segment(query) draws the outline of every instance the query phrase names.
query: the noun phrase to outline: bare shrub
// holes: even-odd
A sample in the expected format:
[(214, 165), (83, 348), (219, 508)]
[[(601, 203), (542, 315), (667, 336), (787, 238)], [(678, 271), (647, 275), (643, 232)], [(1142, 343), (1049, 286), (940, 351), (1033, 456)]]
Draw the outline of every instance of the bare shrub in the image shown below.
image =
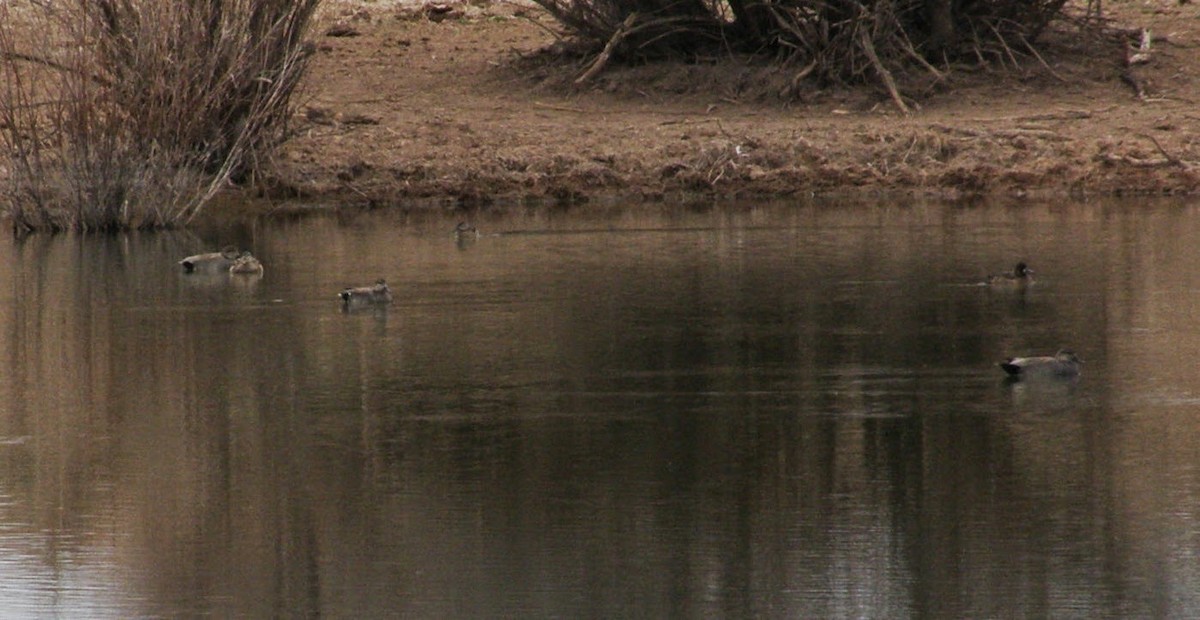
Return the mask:
[(0, 172), (11, 188), (4, 198), (13, 226), (20, 230), (97, 230), (168, 227), (189, 222), (230, 180), (243, 180), (282, 137), (290, 102), (311, 53), (303, 38), (319, 0), (73, 0), (66, 2), (28, 0), (0, 3), (0, 139), (5, 149), (7, 168)]
[(562, 23), (568, 33), (595, 50), (595, 59), (577, 81), (582, 82), (593, 76), (613, 58), (658, 57), (670, 54), (699, 57), (722, 51), (737, 51), (777, 59), (795, 72), (789, 92), (803, 79), (813, 78), (828, 82), (873, 82), (883, 85), (899, 108), (907, 108), (892, 73), (914, 67), (940, 81), (945, 67), (956, 58), (980, 59), (991, 56), (1004, 63), (1015, 54), (1034, 53), (1031, 43), (1062, 13), (1066, 0), (534, 0)]

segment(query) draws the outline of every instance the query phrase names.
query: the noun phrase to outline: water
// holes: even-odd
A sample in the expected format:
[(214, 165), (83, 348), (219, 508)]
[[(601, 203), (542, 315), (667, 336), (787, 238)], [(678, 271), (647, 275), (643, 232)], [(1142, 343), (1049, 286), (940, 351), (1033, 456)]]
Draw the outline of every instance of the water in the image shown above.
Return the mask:
[[(482, 214), (480, 240), (455, 243), (453, 215), (391, 212), (303, 218), (186, 234), (0, 239), (0, 617), (745, 617), (1200, 617), (1200, 307), (1200, 206), (1157, 202), (994, 206), (770, 206), (737, 209), (607, 208)], [(1051, 352), (1070, 345), (1086, 362), (1077, 382), (1005, 383), (995, 362), (1009, 355)], [(184, 276), (173, 261), (232, 242), (251, 247), (267, 267), (263, 278)], [(335, 293), (386, 276), (397, 298), (388, 310), (343, 313)], [(1020, 258), (1037, 270), (1038, 283), (1024, 292), (977, 286), (985, 273), (1007, 270)]]

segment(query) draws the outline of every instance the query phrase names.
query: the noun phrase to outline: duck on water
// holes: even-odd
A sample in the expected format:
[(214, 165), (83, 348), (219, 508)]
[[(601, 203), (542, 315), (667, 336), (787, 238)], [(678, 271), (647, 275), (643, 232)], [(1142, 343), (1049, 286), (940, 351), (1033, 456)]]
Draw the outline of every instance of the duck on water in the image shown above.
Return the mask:
[(338, 296), (346, 306), (355, 305), (379, 305), (391, 303), (393, 298), (385, 279), (380, 278), (371, 286), (347, 288), (340, 292)]
[(1068, 349), (1062, 349), (1052, 356), (1013, 357), (999, 364), (1010, 378), (1073, 378), (1079, 376), (1083, 362), (1074, 352)]
[(241, 255), (234, 246), (225, 246), (222, 251), (198, 254), (186, 257), (178, 262), (183, 269), (185, 273), (216, 273), (227, 272)]
[(243, 251), (239, 257), (235, 260), (228, 270), (232, 274), (255, 275), (263, 275), (264, 269), (261, 262), (248, 251)]
[(218, 252), (204, 253), (186, 257), (178, 262), (186, 273), (218, 274), (223, 273), (260, 275), (264, 272), (262, 263), (248, 251), (239, 252), (235, 246), (227, 246)]
[(990, 286), (1013, 286), (1017, 287), (1029, 285), (1035, 281), (1033, 277), (1034, 271), (1024, 262), (1018, 262), (1012, 271), (1007, 273), (989, 275), (984, 282)]

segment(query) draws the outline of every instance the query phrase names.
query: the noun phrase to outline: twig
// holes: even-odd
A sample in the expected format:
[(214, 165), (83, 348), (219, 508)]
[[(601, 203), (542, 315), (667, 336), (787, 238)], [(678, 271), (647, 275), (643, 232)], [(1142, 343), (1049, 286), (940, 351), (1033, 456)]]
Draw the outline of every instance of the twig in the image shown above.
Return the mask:
[(104, 78), (93, 74), (89, 74), (74, 67), (70, 67), (49, 59), (18, 52), (5, 51), (0, 53), (0, 60), (9, 61), (23, 61), (46, 66), (65, 73), (75, 73), (83, 75), (97, 84), (104, 86), (109, 86), (110, 82)]
[[(564, 40), (562, 34), (540, 22), (540, 21), (529, 16), (523, 11), (523, 10), (519, 10), (514, 12), (513, 16), (527, 21), (544, 30), (556, 39), (556, 41), (560, 42)], [(520, 8), (522, 8), (514, 2), (509, 2), (505, 3)]]
[(1152, 159), (1110, 154), (1104, 154), (1100, 156), (1103, 161), (1110, 164), (1123, 164), (1131, 166), (1147, 168), (1174, 165), (1173, 162), (1167, 159)]
[(715, 120), (719, 131), (732, 141), (735, 137), (727, 131), (724, 127), (719, 118), (713, 120)]
[(814, 58), (811, 62), (793, 76), (792, 83), (795, 87), (799, 82), (803, 80), (816, 70), (819, 64), (818, 59)]
[(921, 54), (916, 51), (904, 30), (900, 29), (898, 39), (904, 50), (911, 58), (915, 60), (934, 76), (936, 81), (940, 82), (945, 79), (945, 75), (935, 67)]
[(987, 24), (994, 34), (997, 41), (1008, 56), (1014, 67), (1019, 70), (1021, 68), (1011, 48), (1007, 43), (995, 25), (989, 22)]
[(558, 111), (581, 113), (587, 113), (588, 111), (581, 108), (565, 106), (560, 106), (543, 103), (536, 101), (533, 103), (534, 107), (551, 110)]
[(1059, 81), (1065, 83), (1068, 81), (1052, 69), (1044, 59), (1022, 34), (1018, 34), (1017, 36), (1026, 47), (1049, 73), (1053, 77)]
[(586, 70), (580, 77), (575, 80), (575, 85), (580, 85), (588, 81), (603, 69), (607, 64), (614, 50), (628, 34), (638, 17), (638, 12), (633, 12), (628, 16), (617, 30), (613, 34), (589, 69)]
[(1021, 115), (994, 117), (980, 118), (973, 119), (973, 122), (1004, 122), (1008, 121), (1027, 122), (1061, 121), (1066, 120), (1084, 120), (1091, 119), (1096, 113), (1103, 113), (1111, 110), (1116, 106), (1111, 106), (1094, 112), (1086, 110), (1067, 110), (1029, 115)]
[(1169, 163), (1190, 171), (1194, 164), (1185, 161), (1169, 153), (1156, 138), (1148, 134), (1137, 134), (1140, 136), (1150, 140)]
[(695, 124), (707, 122), (711, 122), (716, 119), (682, 119), (663, 121), (659, 123), (660, 126), (681, 125)]
[(983, 133), (979, 131), (962, 127), (955, 127), (937, 123), (933, 123), (928, 126), (929, 129), (948, 134), (956, 134), (974, 138), (982, 137)]
[(1022, 128), (1014, 128), (1016, 129), (996, 130), (990, 132), (993, 136), (1001, 138), (1010, 139), (1020, 137), (1029, 137), (1061, 142), (1067, 140), (1067, 138), (1056, 132), (1046, 129)]
[(877, 54), (865, 30), (859, 32), (862, 49), (879, 75), (894, 102), (903, 113), (909, 113), (909, 108), (904, 102), (900, 94), (897, 89), (895, 82), (890, 72), (884, 67)]

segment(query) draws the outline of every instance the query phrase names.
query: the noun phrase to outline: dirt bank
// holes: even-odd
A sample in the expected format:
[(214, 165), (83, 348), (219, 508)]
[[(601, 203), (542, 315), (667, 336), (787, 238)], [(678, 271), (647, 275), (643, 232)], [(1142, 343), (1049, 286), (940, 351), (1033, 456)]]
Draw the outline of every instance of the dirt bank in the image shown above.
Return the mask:
[(296, 132), (279, 156), (279, 192), (389, 204), (424, 199), (470, 204), (531, 197), (564, 200), (614, 193), (653, 198), (691, 191), (748, 196), (866, 189), (936, 194), (1113, 193), (1193, 193), (1200, 189), (1200, 2), (1105, 3), (1114, 26), (1152, 32), (1149, 62), (1128, 68), (1123, 48), (1071, 32), (1062, 36), (1039, 58), (1017, 57), (1019, 68), (957, 67), (950, 80), (921, 91), (912, 114), (901, 114), (882, 91), (810, 88), (787, 101), (779, 97), (788, 76), (735, 58), (712, 64), (612, 67), (582, 86), (569, 85), (584, 67), (539, 52), (554, 43), (553, 22), (537, 9), (513, 4), (455, 5), (448, 15), (435, 15), (385, 2), (336, 2), (328, 7)]

